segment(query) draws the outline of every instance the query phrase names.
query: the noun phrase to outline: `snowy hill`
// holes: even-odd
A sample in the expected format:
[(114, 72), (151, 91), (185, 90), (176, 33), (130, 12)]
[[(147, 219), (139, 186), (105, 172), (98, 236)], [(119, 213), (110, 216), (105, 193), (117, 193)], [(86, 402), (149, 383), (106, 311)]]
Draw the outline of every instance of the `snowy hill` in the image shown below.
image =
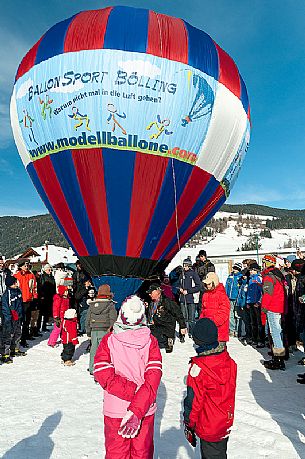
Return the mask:
[[(249, 250), (243, 251), (241, 247), (249, 242), (249, 238), (258, 237), (259, 250), (258, 251), (260, 260), (264, 253), (276, 253), (283, 257), (296, 252), (296, 247), (305, 248), (305, 229), (279, 229), (273, 230), (268, 229), (266, 225), (268, 220), (277, 219), (273, 216), (243, 214), (242, 216), (237, 213), (225, 212), (222, 211), (215, 214), (214, 218), (215, 222), (220, 221), (225, 221), (225, 228), (222, 233), (215, 233), (215, 230), (209, 223), (203, 232), (207, 233), (210, 228), (213, 233), (211, 236), (204, 234), (201, 238), (197, 234), (190, 242), (186, 244), (174, 258), (168, 267), (168, 272), (181, 263), (189, 255), (194, 263), (199, 250), (204, 249), (213, 262), (217, 259), (222, 259), (226, 264), (229, 260), (234, 261), (240, 261), (245, 258), (256, 257), (257, 251), (256, 244)], [(269, 233), (269, 237), (265, 237), (260, 234)], [(220, 272), (224, 268), (219, 266)]]

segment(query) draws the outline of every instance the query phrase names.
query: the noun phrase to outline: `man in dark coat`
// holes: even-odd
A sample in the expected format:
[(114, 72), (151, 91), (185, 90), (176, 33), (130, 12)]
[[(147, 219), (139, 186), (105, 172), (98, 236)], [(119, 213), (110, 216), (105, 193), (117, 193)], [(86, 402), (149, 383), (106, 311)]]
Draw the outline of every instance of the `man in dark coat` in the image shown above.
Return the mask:
[(199, 276), (201, 281), (203, 281), (209, 272), (215, 272), (215, 267), (213, 263), (209, 260), (207, 258), (207, 254), (205, 250), (200, 250), (196, 258), (196, 260), (195, 269)]
[(56, 291), (56, 286), (55, 279), (52, 273), (52, 268), (50, 264), (46, 264), (43, 268), (43, 271), (38, 281), (38, 294), (41, 312), (38, 324), (38, 329), (43, 315), (43, 319), (42, 330), (46, 332), (46, 327), (47, 323), (52, 315), (53, 296), (55, 295)]
[(82, 266), (80, 261), (78, 259), (76, 262), (76, 270), (73, 274), (72, 276), (73, 282), (73, 294), (75, 303), (74, 305), (76, 310), (79, 311), (79, 304), (82, 300), (87, 294), (86, 282), (89, 281), (91, 285), (91, 280), (90, 275), (86, 272)]
[[(187, 325), (188, 332), (191, 338), (192, 333), (192, 329), (195, 324), (196, 305), (199, 301), (199, 297), (200, 293), (204, 289), (201, 281), (198, 274), (193, 270), (192, 266), (192, 262), (190, 258), (186, 258), (183, 262), (183, 270), (181, 274), (179, 279), (180, 283), (180, 303), (182, 311), (185, 321)], [(180, 341), (183, 342), (184, 340), (180, 333)]]
[(9, 269), (5, 267), (5, 261), (4, 257), (0, 254), (0, 347), (2, 346), (3, 334), (3, 326), (2, 305), (2, 298), (6, 290), (6, 278), (10, 276), (11, 274), (10, 270)]
[(181, 309), (177, 303), (166, 297), (162, 292), (160, 285), (156, 284), (152, 284), (147, 291), (147, 292), (152, 300), (148, 307), (147, 314), (147, 318), (148, 326), (150, 327), (152, 335), (157, 338), (160, 348), (165, 348), (167, 353), (172, 352), (174, 343), (176, 322), (178, 322), (180, 328), (180, 332), (183, 336), (187, 333), (186, 324)]

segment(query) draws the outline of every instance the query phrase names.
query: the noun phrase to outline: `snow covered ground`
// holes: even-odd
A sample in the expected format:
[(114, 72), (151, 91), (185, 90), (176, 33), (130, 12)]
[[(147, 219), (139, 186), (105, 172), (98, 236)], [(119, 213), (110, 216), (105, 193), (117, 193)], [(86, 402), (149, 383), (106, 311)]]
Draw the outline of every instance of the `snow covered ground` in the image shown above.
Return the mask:
[[(95, 459), (104, 457), (102, 409), (102, 389), (94, 383), (86, 370), (89, 356), (85, 354), (86, 340), (82, 340), (75, 353), (76, 366), (68, 368), (60, 364), (60, 348), (52, 349), (47, 346), (46, 335), (35, 341), (33, 347), (28, 350), (28, 357), (16, 358), (13, 365), (2, 365), (0, 369), (0, 422), (1, 426), (0, 457), (4, 459)], [(267, 372), (261, 364), (262, 355), (251, 347), (244, 347), (235, 338), (229, 344), (229, 351), (238, 364), (238, 378), (235, 423), (229, 442), (228, 455), (229, 459), (260, 459), (264, 458), (289, 459), (305, 458), (305, 387), (296, 383), (296, 374), (303, 369), (295, 364), (301, 356), (300, 352), (290, 359), (285, 372)], [(184, 344), (176, 342), (173, 354), (163, 354), (164, 373), (158, 395), (158, 408), (155, 427), (155, 458), (166, 459), (200, 458), (198, 447), (196, 451), (186, 442), (180, 420), (189, 357), (194, 355), (191, 339)]]

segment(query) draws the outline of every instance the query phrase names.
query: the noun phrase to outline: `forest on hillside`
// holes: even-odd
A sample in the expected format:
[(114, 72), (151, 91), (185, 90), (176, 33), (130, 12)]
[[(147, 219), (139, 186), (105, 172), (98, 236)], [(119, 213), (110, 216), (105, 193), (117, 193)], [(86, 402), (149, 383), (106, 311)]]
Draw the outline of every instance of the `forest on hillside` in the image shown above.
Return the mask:
[(8, 258), (24, 251), (29, 247), (35, 247), (43, 245), (46, 240), (53, 244), (65, 247), (69, 247), (67, 242), (59, 230), (52, 217), (49, 214), (30, 217), (22, 217), (10, 216), (0, 217), (0, 254)]
[[(59, 230), (52, 217), (49, 214), (29, 217), (6, 216), (0, 218), (0, 254), (10, 257), (22, 252), (30, 246), (35, 247), (43, 245), (46, 240), (53, 244), (68, 247), (68, 244), (64, 237)], [(277, 218), (272, 220), (267, 220), (266, 227), (270, 229), (295, 228), (305, 228), (305, 210), (295, 210), (279, 209), (261, 205), (251, 204), (234, 205), (224, 204), (220, 210), (226, 212), (237, 213), (241, 215), (246, 214), (255, 215), (272, 216)], [(222, 232), (225, 228), (225, 221), (222, 219), (218, 220), (214, 219), (209, 224), (215, 232)], [(200, 237), (209, 236), (211, 229), (208, 228), (201, 230)]]

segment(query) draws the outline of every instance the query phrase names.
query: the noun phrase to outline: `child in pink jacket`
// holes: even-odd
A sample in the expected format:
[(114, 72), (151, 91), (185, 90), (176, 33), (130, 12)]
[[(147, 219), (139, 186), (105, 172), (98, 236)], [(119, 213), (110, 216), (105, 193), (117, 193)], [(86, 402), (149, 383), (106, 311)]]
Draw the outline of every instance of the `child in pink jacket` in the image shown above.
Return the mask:
[(135, 294), (124, 301), (120, 310), (118, 318), (113, 327), (113, 331), (104, 336), (97, 350), (94, 361), (94, 379), (104, 388), (104, 426), (106, 454), (105, 459), (152, 459), (154, 451), (153, 439), (154, 429), (154, 415), (156, 411), (156, 396), (162, 373), (162, 360), (157, 340), (151, 335), (150, 330), (146, 325), (145, 310), (144, 303)]
[(64, 317), (65, 311), (69, 309), (70, 305), (70, 300), (68, 296), (69, 295), (68, 286), (58, 285), (58, 293), (54, 295), (53, 300), (53, 316), (54, 320), (53, 329), (51, 333), (48, 342), (48, 346), (55, 347), (59, 338), (61, 332), (61, 328)]

